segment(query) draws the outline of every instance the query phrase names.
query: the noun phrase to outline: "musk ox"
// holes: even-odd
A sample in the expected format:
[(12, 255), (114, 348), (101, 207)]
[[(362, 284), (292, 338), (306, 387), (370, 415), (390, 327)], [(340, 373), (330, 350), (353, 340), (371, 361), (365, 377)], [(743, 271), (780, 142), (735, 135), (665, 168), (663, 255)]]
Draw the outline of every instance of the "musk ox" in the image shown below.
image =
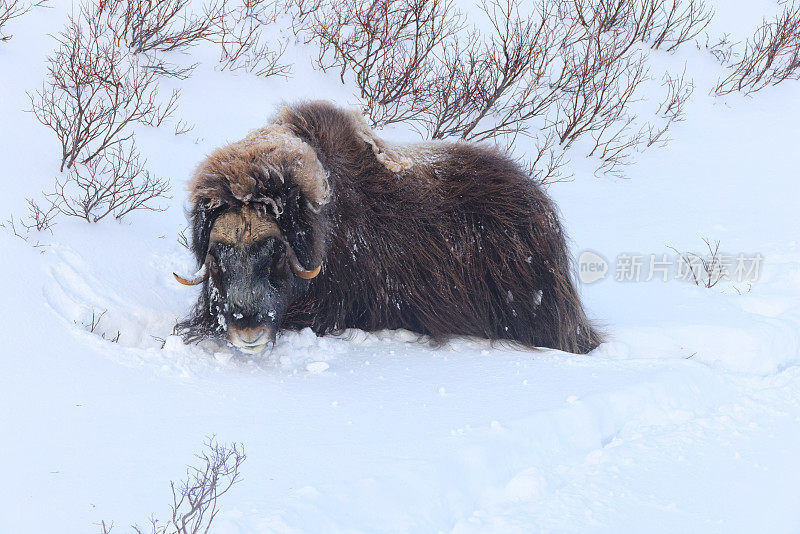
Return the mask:
[(600, 343), (600, 335), (587, 319), (574, 284), (564, 234), (553, 202), (513, 161), (493, 148), (463, 143), (435, 142), (412, 145), (390, 145), (376, 136), (358, 113), (341, 110), (329, 103), (314, 102), (283, 109), (268, 126), (251, 132), (246, 138), (217, 150), (200, 164), (190, 184), (192, 248), (200, 270), (190, 278), (176, 276), (183, 284), (204, 284), (192, 314), (175, 328), (187, 343), (207, 336), (224, 338), (243, 351), (256, 352), (273, 343), (278, 330), (310, 327), (319, 336), (351, 328), (366, 330), (406, 329), (439, 341), (452, 336), (472, 336), (586, 354)]

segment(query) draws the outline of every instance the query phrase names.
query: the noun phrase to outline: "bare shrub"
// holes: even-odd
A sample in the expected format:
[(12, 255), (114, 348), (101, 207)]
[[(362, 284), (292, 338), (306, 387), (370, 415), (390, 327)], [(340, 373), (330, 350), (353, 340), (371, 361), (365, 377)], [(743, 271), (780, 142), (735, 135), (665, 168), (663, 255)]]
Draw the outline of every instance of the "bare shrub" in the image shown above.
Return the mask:
[(704, 256), (693, 252), (682, 253), (673, 247), (668, 247), (678, 254), (686, 270), (687, 278), (696, 285), (707, 288), (712, 288), (728, 277), (728, 272), (723, 260), (723, 256), (719, 249), (720, 245), (719, 240), (713, 243), (708, 239), (704, 238), (703, 240), (708, 249), (708, 254)]
[(221, 70), (241, 70), (265, 77), (276, 75), (285, 76), (290, 72), (290, 66), (280, 63), (289, 41), (280, 39), (275, 46), (267, 37), (265, 28), (275, 23), (280, 13), (279, 5), (273, 0), (242, 0), (241, 4), (231, 8), (227, 5), (223, 16), (217, 18), (214, 34), (209, 39), (220, 46), (220, 55), (219, 64)]
[(726, 33), (714, 40), (707, 34), (706, 35), (705, 43), (703, 46), (698, 40), (697, 44), (697, 48), (701, 50), (704, 49), (710, 54), (719, 62), (725, 64), (730, 64), (737, 55), (735, 48), (739, 44), (731, 41), (730, 35)]
[(673, 76), (668, 72), (664, 74), (662, 86), (667, 88), (665, 100), (658, 106), (657, 117), (663, 121), (659, 124), (647, 124), (646, 146), (650, 147), (654, 145), (665, 146), (669, 141), (666, 135), (669, 129), (674, 123), (685, 121), (685, 108), (691, 98), (695, 88), (693, 81), (686, 79), (686, 72), (685, 67), (683, 72), (679, 75)]
[(21, 223), (29, 230), (34, 230), (38, 231), (49, 230), (52, 232), (52, 228), (55, 224), (54, 220), (59, 211), (57, 207), (50, 202), (45, 208), (41, 206), (33, 199), (27, 199), (28, 207), (28, 218)]
[(653, 27), (654, 31), (651, 35), (653, 49), (663, 47), (668, 51), (673, 51), (683, 44), (695, 39), (710, 23), (714, 14), (713, 8), (709, 7), (703, 0), (662, 0), (659, 7), (659, 17)]
[[(536, 137), (534, 144), (534, 149), (522, 163), (526, 170), (528, 175), (539, 185), (545, 187), (553, 183), (571, 181), (572, 175), (563, 173), (563, 169), (567, 163), (565, 152), (557, 147), (557, 140), (553, 131), (548, 134)], [(511, 147), (507, 150), (511, 151)]]
[(56, 36), (59, 45), (54, 54), (48, 58), (48, 75), (41, 89), (29, 95), (32, 111), (40, 122), (54, 131), (61, 145), (61, 169), (70, 168), (78, 161), (87, 164), (103, 152), (132, 138), (131, 126), (137, 123), (158, 126), (174, 112), (178, 96), (176, 90), (163, 105), (158, 99), (158, 73), (139, 61), (136, 56), (115, 46), (113, 33), (87, 9), (83, 7), (77, 16), (71, 16), (65, 29)]
[(161, 75), (186, 79), (197, 65), (180, 66), (167, 61), (165, 53), (184, 51), (206, 40), (220, 45), (220, 64), (222, 70), (245, 70), (261, 76), (286, 75), (290, 67), (279, 62), (289, 41), (282, 40), (272, 47), (264, 29), (276, 21), (279, 13), (278, 0), (244, 0), (234, 4), (235, 0), (213, 0), (203, 5), (201, 14), (191, 11), (191, 0), (119, 0), (110, 2), (102, 1), (90, 5), (89, 16), (109, 31), (118, 46), (122, 46), (132, 54), (143, 56), (148, 67)]
[(666, 102), (660, 104), (656, 111), (657, 123), (644, 122), (633, 109), (641, 88), (650, 79), (647, 66), (648, 54), (641, 46), (648, 44), (653, 49), (663, 49), (670, 52), (696, 37), (711, 21), (714, 12), (701, 0), (572, 0), (560, 15), (572, 23), (567, 31), (562, 53), (567, 67), (563, 80), (563, 94), (559, 99), (557, 116), (549, 125), (558, 131), (562, 143), (566, 148), (588, 133), (594, 142), (588, 150), (588, 156), (599, 159), (597, 173), (622, 176), (624, 166), (630, 164), (634, 153), (665, 142), (667, 132), (672, 125), (682, 119), (683, 106), (691, 95), (691, 82), (686, 83), (684, 75), (672, 77), (668, 72), (664, 81), (669, 91)]
[(138, 54), (153, 52), (166, 52), (183, 50), (210, 38), (215, 31), (215, 26), (224, 13), (224, 1), (205, 5), (202, 14), (196, 15), (189, 10), (190, 0), (123, 0), (117, 1), (100, 2), (98, 15), (102, 14), (115, 35), (124, 42), (133, 53)]
[(668, 72), (664, 74), (662, 86), (667, 88), (667, 92), (666, 99), (659, 106), (658, 112), (664, 117), (674, 122), (682, 122), (685, 118), (685, 108), (693, 93), (695, 88), (693, 81), (686, 78), (686, 70), (685, 67), (681, 75), (673, 76)]
[[(48, 246), (38, 241), (32, 241), (30, 238), (30, 229), (28, 229), (24, 221), (15, 218), (12, 213), (6, 221), (0, 223), (0, 227), (6, 230), (9, 234), (18, 238), (35, 248), (42, 248)], [(27, 229), (22, 231), (17, 227), (17, 224)]]
[(302, 34), (308, 34), (311, 30), (313, 33), (313, 23), (311, 15), (323, 7), (327, 0), (283, 0), (281, 8), (282, 12), (290, 15), (290, 22), (292, 31), (295, 36), (299, 36)]
[(28, 2), (20, 0), (0, 0), (0, 42), (8, 42), (14, 35), (4, 33), (4, 26), (9, 22), (24, 15), (34, 8), (42, 6), (46, 4), (48, 0), (39, 0)]
[[(188, 467), (186, 477), (181, 483), (170, 482), (172, 497), (170, 518), (164, 523), (154, 517), (150, 519), (148, 529), (135, 525), (131, 528), (138, 534), (199, 534), (208, 532), (218, 512), (218, 499), (227, 493), (239, 480), (240, 475), (239, 470), (246, 457), (242, 444), (222, 445), (216, 442), (215, 438), (211, 437), (205, 441), (205, 451), (198, 455), (199, 467)], [(100, 525), (102, 534), (109, 534), (113, 528), (113, 523), (107, 524), (103, 521)]]
[[(81, 324), (89, 333), (99, 334), (102, 339), (115, 343), (118, 343), (121, 335), (121, 331), (117, 330), (116, 334), (112, 336), (111, 334), (101, 331), (100, 324), (103, 318), (106, 314), (107, 310), (99, 312), (92, 306), (91, 316), (87, 322), (81, 322)], [(76, 325), (77, 321), (75, 321)]]
[(194, 130), (195, 126), (194, 124), (190, 124), (184, 120), (180, 120), (175, 123), (174, 130), (174, 135), (178, 136), (186, 134)]
[(526, 120), (544, 113), (556, 100), (560, 82), (552, 78), (550, 70), (558, 49), (557, 30), (553, 25), (554, 16), (553, 8), (545, 6), (523, 15), (519, 11), (520, 4), (514, 0), (490, 0), (482, 2), (482, 7), (492, 25), (493, 33), (487, 38), (474, 31), (467, 36), (464, 45), (457, 39), (450, 40), (444, 47), (435, 85), (429, 88), (431, 105), (424, 108), (425, 119), (430, 137), (436, 139), (452, 137), (475, 141), (481, 141), (501, 136), (515, 137), (527, 129)]
[(586, 36), (594, 36), (611, 33), (625, 42), (624, 46), (620, 47), (620, 52), (624, 54), (637, 42), (649, 43), (652, 49), (662, 48), (672, 52), (684, 43), (692, 40), (704, 30), (713, 18), (713, 10), (702, 0), (567, 0), (562, 8), (569, 17), (575, 17), (583, 28), (588, 29)]
[(197, 64), (183, 65), (173, 64), (165, 59), (165, 52), (183, 51), (210, 37), (216, 20), (221, 17), (225, 0), (204, 6), (202, 15), (197, 15), (189, 10), (190, 0), (90, 0), (83, 5), (83, 19), (103, 29), (104, 33), (114, 46), (133, 56), (137, 56), (137, 61), (157, 75), (185, 79), (189, 77)]
[(781, 14), (772, 21), (764, 20), (762, 24), (746, 42), (740, 59), (729, 66), (730, 71), (727, 77), (720, 80), (713, 93), (718, 96), (739, 92), (748, 95), (790, 79), (800, 79), (800, 5), (793, 3), (784, 8)]
[[(482, 0), (481, 6), (488, 22), (487, 29), (464, 28), (464, 18), (445, 0), (288, 0), (297, 34), (319, 46), (318, 67), (338, 70), (342, 81), (354, 79), (359, 91), (363, 110), (376, 127), (404, 120), (431, 138), (492, 142), (509, 150), (520, 136), (534, 138), (528, 166), (536, 180), (558, 180), (565, 153), (581, 138), (590, 137), (593, 141), (579, 149), (591, 158), (597, 158), (600, 172), (615, 174), (634, 151), (657, 144), (675, 120), (660, 120), (658, 126), (643, 125), (631, 108), (648, 76), (646, 47), (671, 51), (697, 36), (710, 22), (713, 12), (703, 0), (544, 0), (530, 3), (519, 0)], [(670, 111), (658, 109), (656, 115), (669, 117)]]
[(553, 128), (543, 127), (542, 123), (563, 96), (567, 74), (562, 58), (564, 33), (554, 4), (538, 4), (530, 8), (515, 0), (484, 0), (481, 6), (489, 21), (491, 30), (487, 35), (474, 29), (465, 35), (455, 36), (443, 44), (436, 68), (435, 83), (427, 86), (427, 104), (420, 108), (420, 121), (432, 139), (456, 138), (471, 141), (490, 141), (512, 153), (515, 140), (520, 136), (533, 138), (532, 149), (523, 163), (534, 180), (543, 185), (569, 179), (561, 174), (566, 161), (561, 141)]
[(344, 0), (323, 2), (306, 13), (307, 20), (303, 27), (310, 41), (315, 41), (319, 46), (318, 66), (324, 70), (338, 69), (343, 83), (348, 72), (354, 76), (367, 115), (375, 126), (418, 119), (420, 110), (428, 104), (428, 88), (432, 83), (436, 65), (434, 55), (436, 49), (458, 29), (459, 18), (450, 11), (451, 0)]
[[(56, 37), (59, 46), (48, 59), (48, 75), (40, 90), (30, 95), (31, 110), (40, 122), (54, 131), (60, 142), (62, 151), (61, 170), (72, 168), (77, 160), (86, 164), (105, 150), (132, 138), (131, 126), (138, 124), (159, 126), (175, 112), (179, 92), (174, 90), (166, 100), (159, 100), (158, 89), (160, 77), (168, 76), (186, 79), (197, 65), (181, 66), (166, 61), (164, 53), (184, 50), (203, 40), (221, 43), (223, 68), (245, 68), (260, 75), (285, 74), (288, 68), (277, 63), (281, 53), (273, 53), (259, 39), (262, 26), (276, 20), (264, 0), (245, 0), (241, 7), (230, 9), (226, 0), (206, 5), (201, 16), (189, 12), (189, 0), (89, 0), (69, 19), (65, 28)], [(186, 125), (177, 125), (175, 133), (186, 133)]]
[(189, 227), (183, 227), (178, 234), (177, 240), (179, 245), (183, 247), (187, 250), (191, 251), (191, 247), (189, 243), (189, 239), (186, 233)]
[(562, 144), (568, 146), (581, 136), (590, 133), (595, 133), (596, 140), (595, 147), (599, 148), (611, 142), (608, 136), (615, 125), (624, 118), (629, 104), (639, 86), (646, 76), (644, 57), (640, 55), (621, 55), (614, 47), (604, 43), (599, 38), (588, 40), (584, 51), (572, 52), (565, 58), (566, 66), (566, 81), (563, 88), (563, 96), (558, 103), (558, 118), (551, 124), (557, 133)]
[[(42, 207), (33, 199), (27, 199), (28, 209), (28, 215), (24, 218), (21, 217), (16, 219), (11, 215), (4, 223), (0, 223), (0, 227), (4, 228), (13, 235), (31, 244), (35, 247), (41, 246), (38, 242), (34, 243), (30, 242), (28, 234), (35, 230), (39, 232), (46, 230), (52, 232), (52, 228), (55, 224), (54, 218), (58, 213), (57, 207), (49, 204), (47, 207)], [(17, 223), (25, 230), (24, 235), (17, 227)]]
[(228, 446), (218, 444), (212, 437), (206, 441), (206, 451), (197, 456), (202, 466), (188, 468), (186, 479), (179, 485), (171, 483), (173, 500), (170, 523), (177, 533), (188, 534), (207, 532), (218, 511), (217, 502), (239, 479), (239, 470), (246, 457), (241, 443)]
[(164, 209), (153, 204), (157, 200), (164, 198), (169, 190), (169, 183), (165, 180), (153, 177), (144, 167), (145, 162), (141, 159), (132, 142), (125, 145), (116, 144), (88, 162), (76, 164), (64, 177), (57, 179), (54, 191), (44, 194), (48, 201), (63, 215), (77, 217), (90, 222), (97, 222), (108, 216), (120, 219), (134, 210), (142, 209), (160, 212)]

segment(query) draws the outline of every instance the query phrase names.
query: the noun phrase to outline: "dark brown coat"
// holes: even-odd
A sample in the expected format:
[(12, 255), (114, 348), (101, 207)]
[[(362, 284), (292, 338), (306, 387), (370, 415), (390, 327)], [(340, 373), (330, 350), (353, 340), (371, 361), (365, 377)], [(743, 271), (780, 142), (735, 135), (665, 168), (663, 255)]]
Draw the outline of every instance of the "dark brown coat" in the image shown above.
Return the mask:
[[(321, 273), (311, 281), (294, 281), (278, 327), (289, 329), (311, 328), (319, 335), (338, 333), (350, 327), (369, 331), (404, 328), (442, 341), (452, 336), (473, 336), (585, 354), (602, 340), (585, 315), (574, 282), (564, 235), (553, 201), (510, 159), (493, 148), (462, 143), (441, 142), (392, 147), (377, 138), (357, 116), (321, 101), (284, 109), (273, 124), (244, 141), (219, 150), (200, 166), (192, 184), (193, 245), (199, 262), (204, 261), (212, 221), (225, 211), (240, 210), (245, 203), (264, 205), (274, 211), (281, 229), (301, 260), (309, 268), (321, 262)], [(221, 332), (209, 301), (207, 283), (193, 316), (178, 326), (187, 339)], [(299, 186), (299, 200), (291, 201), (291, 184)], [(265, 147), (254, 141), (276, 138), (281, 139)]]

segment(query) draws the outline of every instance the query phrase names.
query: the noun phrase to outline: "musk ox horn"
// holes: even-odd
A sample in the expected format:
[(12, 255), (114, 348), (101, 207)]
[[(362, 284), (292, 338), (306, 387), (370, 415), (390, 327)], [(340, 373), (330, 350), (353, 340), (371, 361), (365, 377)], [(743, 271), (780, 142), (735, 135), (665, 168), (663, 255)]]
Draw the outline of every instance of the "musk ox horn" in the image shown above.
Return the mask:
[(187, 278), (177, 274), (173, 272), (175, 279), (180, 283), (184, 285), (191, 286), (197, 285), (205, 281), (208, 277), (208, 265), (206, 261), (202, 266), (192, 277)]
[(315, 278), (321, 270), (321, 264), (312, 270), (307, 270), (299, 261), (294, 251), (287, 241), (286, 243), (286, 247), (289, 264), (293, 274), (303, 279), (308, 280)]

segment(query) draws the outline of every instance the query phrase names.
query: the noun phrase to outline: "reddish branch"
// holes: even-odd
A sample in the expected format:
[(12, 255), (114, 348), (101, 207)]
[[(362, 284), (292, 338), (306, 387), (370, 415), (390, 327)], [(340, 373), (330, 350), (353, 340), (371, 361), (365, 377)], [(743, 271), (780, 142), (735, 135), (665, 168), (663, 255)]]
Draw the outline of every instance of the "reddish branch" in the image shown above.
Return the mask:
[(646, 146), (650, 147), (654, 145), (664, 146), (669, 140), (666, 136), (668, 130), (675, 123), (684, 121), (685, 115), (685, 108), (695, 89), (694, 83), (686, 78), (685, 68), (683, 73), (678, 76), (672, 76), (669, 72), (664, 75), (662, 86), (667, 88), (665, 100), (658, 106), (657, 115), (661, 121), (661, 125), (647, 124)]
[(482, 9), (489, 23), (488, 31), (462, 29), (462, 17), (444, 0), (290, 0), (291, 9), (298, 22), (295, 32), (320, 45), (318, 63), (323, 69), (337, 68), (343, 82), (352, 79), (358, 86), (364, 111), (376, 126), (402, 121), (411, 122), (433, 139), (446, 138), (493, 142), (509, 148), (520, 136), (533, 138), (534, 176), (553, 178), (551, 171), (559, 168), (564, 158), (547, 154), (570, 149), (578, 139), (589, 135), (595, 140), (586, 153), (601, 160), (602, 169), (613, 169), (649, 139), (630, 109), (647, 74), (645, 47), (671, 51), (698, 35), (709, 24), (712, 13), (703, 0), (534, 0), (483, 0)]
[(27, 2), (19, 0), (0, 0), (0, 43), (10, 40), (13, 36), (9, 34), (4, 34), (4, 27), (8, 22), (24, 15), (32, 9), (46, 4), (47, 0), (36, 0), (31, 2)]
[(153, 177), (144, 167), (144, 162), (135, 150), (134, 145), (122, 146), (117, 144), (86, 164), (77, 163), (64, 178), (57, 180), (54, 191), (45, 195), (48, 201), (63, 215), (78, 217), (90, 222), (96, 222), (110, 215), (118, 219), (137, 209), (159, 211), (163, 209), (153, 205), (153, 201), (164, 198), (169, 190), (169, 183), (165, 180)]
[(519, 12), (519, 3), (514, 0), (492, 0), (481, 5), (492, 25), (493, 33), (485, 40), (476, 31), (469, 35), (463, 47), (456, 39), (445, 47), (436, 85), (430, 88), (432, 101), (425, 118), (430, 136), (435, 139), (453, 137), (469, 140), (480, 141), (502, 136), (515, 136), (528, 128), (524, 121), (543, 114), (556, 100), (560, 82), (551, 76), (550, 69), (557, 53), (557, 29), (553, 27), (554, 13), (549, 6), (524, 15)]
[(375, 126), (416, 119), (420, 116), (419, 110), (427, 105), (426, 97), (436, 65), (434, 53), (458, 29), (459, 18), (451, 13), (451, 0), (344, 0), (323, 2), (313, 8), (303, 8), (309, 3), (299, 2), (302, 12), (306, 14), (302, 27), (309, 41), (315, 41), (319, 46), (318, 65), (323, 69), (338, 69), (343, 83), (347, 74), (352, 74), (359, 89), (365, 111)]
[(588, 30), (584, 35), (596, 35), (611, 33), (625, 41), (626, 45), (620, 48), (620, 53), (625, 53), (638, 42), (647, 43), (654, 49), (662, 48), (668, 51), (675, 50), (684, 43), (692, 40), (707, 27), (713, 16), (713, 9), (708, 6), (704, 0), (566, 0), (564, 4), (571, 5), (564, 10), (575, 17), (581, 26)]
[(280, 62), (288, 44), (287, 40), (280, 40), (275, 47), (265, 29), (276, 22), (279, 12), (277, 4), (270, 0), (242, 0), (242, 4), (232, 8), (226, 4), (224, 14), (215, 21), (214, 33), (209, 39), (220, 46), (220, 56), (219, 63), (221, 70), (244, 70), (260, 76), (287, 75), (291, 67)]
[(61, 144), (61, 169), (70, 168), (78, 161), (86, 164), (111, 147), (128, 140), (133, 136), (130, 126), (137, 123), (157, 126), (172, 114), (179, 94), (175, 91), (165, 103), (158, 101), (158, 73), (142, 64), (136, 56), (113, 45), (113, 34), (86, 10), (82, 10), (76, 17), (71, 16), (66, 28), (57, 35), (58, 47), (53, 55), (48, 58), (48, 75), (41, 89), (30, 95), (31, 109), (39, 121), (55, 132)]
[(741, 58), (730, 66), (730, 74), (720, 81), (714, 91), (717, 96), (739, 91), (748, 95), (790, 79), (800, 79), (800, 5), (794, 4), (785, 7), (782, 13), (773, 21), (765, 21), (746, 42)]
[(677, 253), (680, 259), (685, 266), (688, 277), (695, 285), (707, 288), (712, 288), (729, 276), (726, 267), (723, 262), (724, 256), (720, 251), (720, 242), (716, 240), (713, 244), (708, 238), (702, 238), (708, 250), (708, 254), (704, 256), (692, 252), (682, 253), (673, 247), (668, 247)]
[(205, 5), (200, 16), (189, 11), (190, 0), (100, 0), (98, 15), (103, 16), (107, 25), (111, 27), (113, 33), (125, 43), (134, 54), (183, 50), (211, 37), (219, 20), (224, 13), (224, 1)]

